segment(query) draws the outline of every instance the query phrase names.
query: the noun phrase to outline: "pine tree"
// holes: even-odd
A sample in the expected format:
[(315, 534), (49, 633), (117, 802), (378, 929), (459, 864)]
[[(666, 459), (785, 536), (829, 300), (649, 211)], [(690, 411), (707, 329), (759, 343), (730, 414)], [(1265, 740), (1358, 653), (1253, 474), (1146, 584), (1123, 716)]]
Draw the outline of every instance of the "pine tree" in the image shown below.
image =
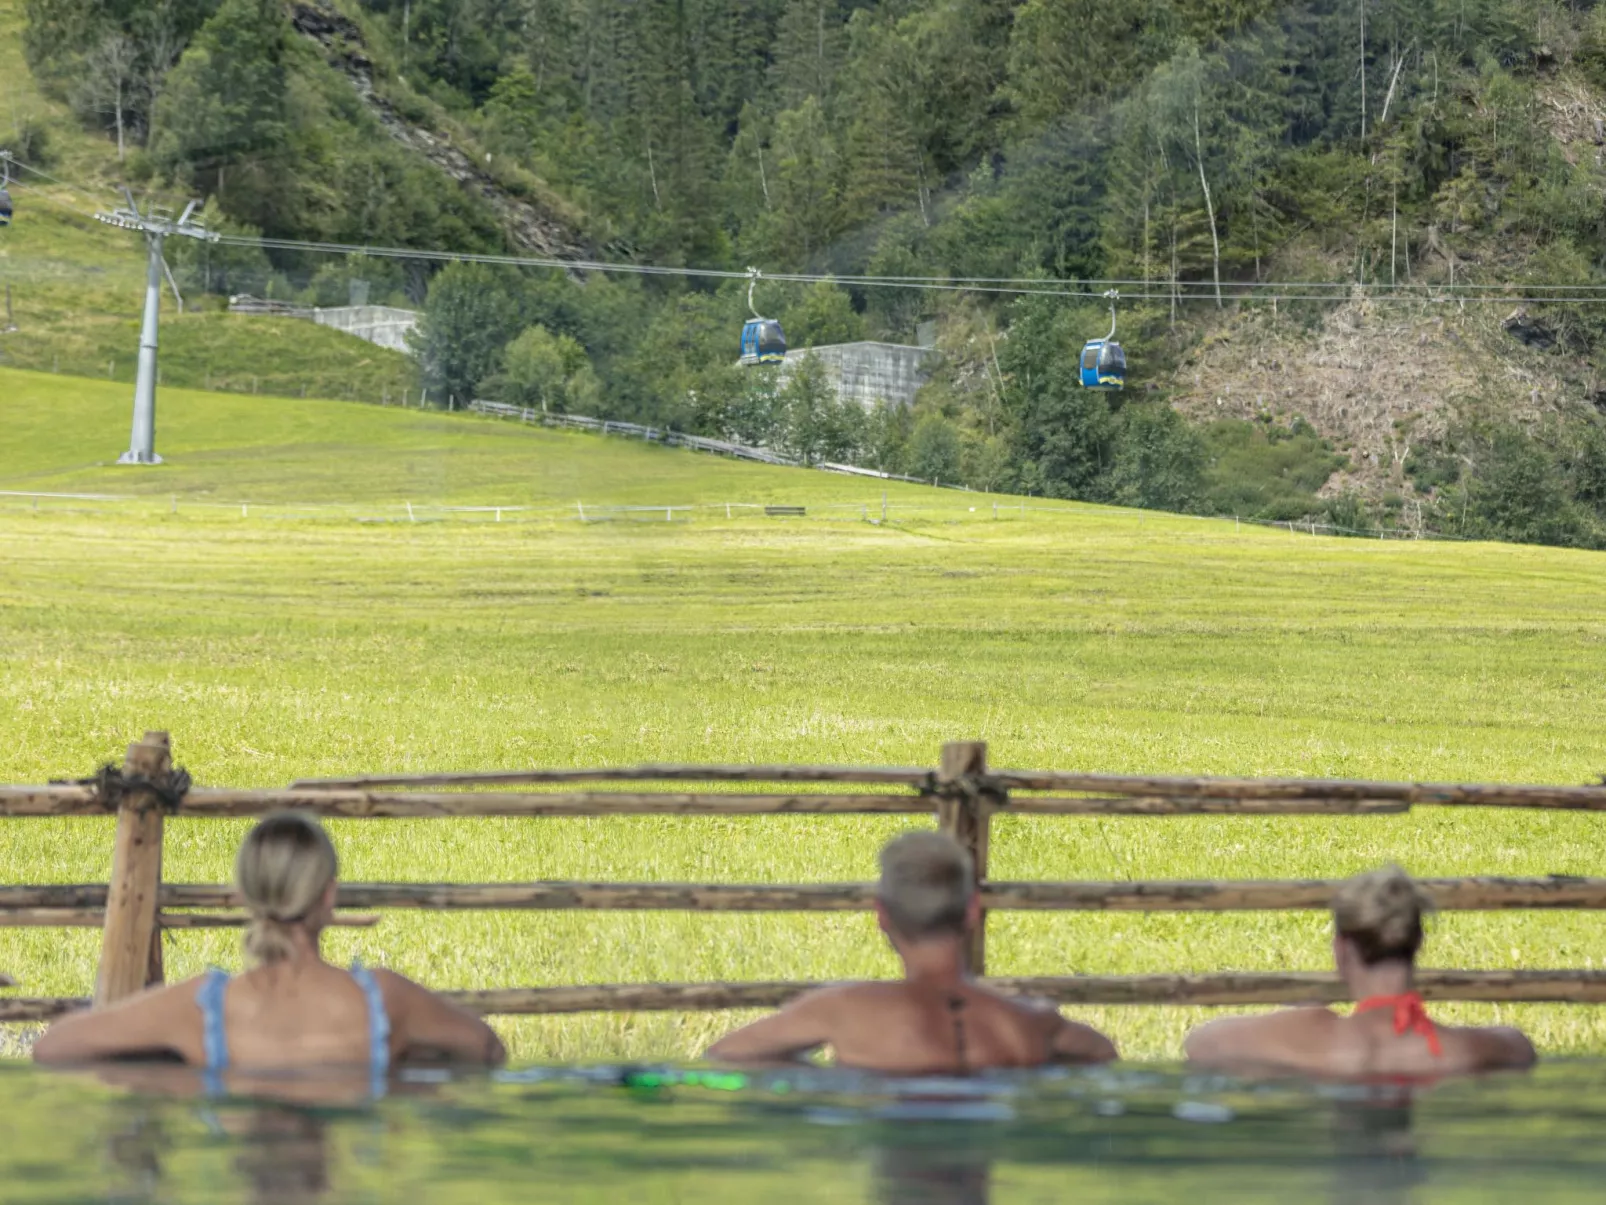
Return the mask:
[(1162, 0), (1027, 0), (1016, 15), (1009, 50), (1007, 83), (1004, 89), (1027, 129), (1036, 129), (1078, 108), (1087, 101), (1123, 87), (1171, 51), (1177, 34), (1174, 10)]
[(780, 21), (772, 51), (771, 86), (774, 104), (779, 109), (796, 109), (812, 97), (827, 114), (833, 111), (837, 76), (842, 66), (846, 44), (844, 21), (839, 0), (789, 0)]
[(289, 25), (277, 0), (224, 0), (214, 17), (203, 26), (168, 78), (153, 115), (152, 157), (168, 171), (192, 175), (203, 190), (220, 194), (226, 213), (273, 233), (282, 227), (272, 219), (291, 203), (285, 181), (275, 181), (279, 194), (270, 198), (265, 191), (272, 161), (281, 154), (289, 135), (287, 104)]
[(886, 87), (872, 86), (857, 93), (853, 120), (847, 131), (845, 146), (845, 182), (842, 200), (844, 223), (856, 226), (886, 209), (922, 204), (921, 184), (925, 176), (918, 138), (902, 107)]
[(774, 232), (773, 254), (786, 263), (805, 264), (819, 251), (830, 244), (842, 228), (840, 166), (833, 139), (819, 101), (811, 95), (798, 109), (780, 114), (775, 131), (775, 177), (771, 184), (772, 220), (765, 225)]

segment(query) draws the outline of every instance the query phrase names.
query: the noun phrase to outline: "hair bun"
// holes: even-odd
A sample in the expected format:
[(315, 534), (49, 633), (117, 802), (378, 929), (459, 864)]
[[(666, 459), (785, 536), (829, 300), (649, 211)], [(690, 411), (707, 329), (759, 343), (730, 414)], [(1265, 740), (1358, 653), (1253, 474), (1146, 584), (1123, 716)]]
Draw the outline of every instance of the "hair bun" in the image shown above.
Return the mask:
[(1415, 882), (1398, 865), (1391, 864), (1348, 880), (1338, 891), (1333, 908), (1337, 932), (1354, 945), (1364, 961), (1369, 964), (1394, 959), (1409, 961), (1415, 958), (1423, 939), (1423, 916), (1432, 909), (1431, 901)]
[(332, 844), (317, 819), (301, 813), (283, 812), (267, 816), (248, 833), (236, 858), (236, 885), (252, 919), (244, 941), (248, 956), (258, 963), (269, 963), (291, 958), (295, 950), (293, 929), (312, 913), (337, 875), (338, 861)]

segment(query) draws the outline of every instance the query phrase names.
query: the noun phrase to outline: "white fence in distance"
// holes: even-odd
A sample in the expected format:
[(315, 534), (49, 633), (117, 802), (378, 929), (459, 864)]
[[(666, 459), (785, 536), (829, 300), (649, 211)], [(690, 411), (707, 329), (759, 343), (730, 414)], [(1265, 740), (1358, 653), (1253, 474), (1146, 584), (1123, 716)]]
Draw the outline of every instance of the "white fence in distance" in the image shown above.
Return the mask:
[(280, 501), (210, 501), (178, 495), (77, 493), (0, 490), (0, 510), (91, 514), (107, 509), (141, 509), (146, 513), (231, 515), (243, 520), (338, 520), (363, 523), (432, 523), (449, 521), (600, 522), (618, 521), (677, 522), (701, 517), (719, 519), (765, 518), (868, 522), (872, 524), (929, 518), (1000, 521), (1042, 514), (1076, 518), (1097, 514), (1128, 519), (1143, 527), (1148, 520), (1231, 523), (1283, 531), (1296, 536), (1358, 536), (1376, 539), (1416, 539), (1464, 541), (1466, 537), (1413, 529), (1352, 529), (1313, 521), (1280, 521), (1231, 517), (1191, 515), (1080, 503), (1001, 496), (995, 499), (973, 494), (976, 504), (896, 501), (887, 497), (863, 502), (809, 503), (803, 506), (738, 501), (653, 504), (586, 503), (538, 505), (522, 504), (456, 505), (415, 501), (359, 503)]

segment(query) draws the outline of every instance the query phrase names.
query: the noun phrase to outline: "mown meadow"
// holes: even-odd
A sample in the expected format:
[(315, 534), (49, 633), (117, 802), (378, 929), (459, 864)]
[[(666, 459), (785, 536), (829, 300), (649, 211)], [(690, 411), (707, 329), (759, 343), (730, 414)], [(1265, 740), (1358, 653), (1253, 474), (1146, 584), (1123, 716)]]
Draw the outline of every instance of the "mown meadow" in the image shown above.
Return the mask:
[[(879, 483), (719, 461), (637, 444), (373, 406), (164, 391), (158, 421), (159, 470), (107, 468), (126, 441), (127, 388), (0, 370), (5, 490), (143, 495), (132, 504), (0, 497), (0, 781), (85, 776), (148, 727), (171, 730), (177, 759), (207, 785), (267, 785), (344, 772), (702, 760), (933, 764), (944, 739), (986, 738), (1000, 767), (1584, 783), (1606, 768), (1598, 731), (1606, 669), (1606, 557), (1508, 545), (1334, 540), (1193, 519), (1082, 507), (998, 513), (984, 496), (897, 486), (883, 525)], [(1384, 818), (996, 820), (991, 872), (1000, 879), (1338, 876), (1392, 857), (1419, 874), (1602, 874), (1599, 816), (1426, 809)], [(387, 913), (376, 929), (335, 933), (333, 947), (446, 986), (887, 974), (893, 967), (866, 915)], [(869, 879), (880, 839), (916, 819), (790, 818), (348, 822), (336, 826), (347, 878), (365, 881), (621, 880), (824, 881)], [(992, 917), (989, 959), (998, 974), (1322, 967), (1328, 943), (1322, 915), (1000, 914)], [(1478, 967), (1593, 966), (1606, 959), (1606, 921), (1587, 913), (1449, 914), (1435, 922), (1427, 962)], [(693, 1055), (730, 1017), (668, 1014), (503, 1021), (521, 1060)], [(0, 820), (0, 862), (6, 882), (90, 882), (108, 875), (111, 827), (101, 820)], [(568, 508), (410, 523), (363, 521), (415, 503), (548, 506), (788, 501), (812, 507), (804, 520), (763, 519), (708, 506), (685, 519), (580, 524)], [(91, 931), (0, 930), (0, 963), (30, 995), (88, 991), (98, 942)], [(1446, 1008), (1445, 1015), (1516, 1018), (1553, 1054), (1606, 1049), (1606, 1014), (1593, 1008)], [(169, 824), (165, 877), (191, 883), (226, 879), (240, 824), (190, 820)], [(1170, 1057), (1197, 1009), (1085, 1009), (1136, 1057)], [(170, 937), (169, 974), (238, 963), (237, 935), (185, 933)], [(309, 517), (232, 506), (320, 499), (371, 508)]]

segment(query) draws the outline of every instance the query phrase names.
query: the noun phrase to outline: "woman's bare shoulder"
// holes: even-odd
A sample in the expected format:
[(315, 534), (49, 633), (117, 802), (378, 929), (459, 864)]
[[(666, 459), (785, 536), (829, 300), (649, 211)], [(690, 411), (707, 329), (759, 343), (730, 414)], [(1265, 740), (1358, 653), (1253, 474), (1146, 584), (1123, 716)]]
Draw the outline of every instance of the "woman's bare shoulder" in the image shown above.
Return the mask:
[(1460, 1047), (1461, 1060), (1473, 1071), (1487, 1071), (1509, 1069), (1523, 1069), (1533, 1066), (1538, 1060), (1537, 1051), (1529, 1038), (1520, 1030), (1507, 1026), (1467, 1027), (1439, 1026), (1440, 1038), (1451, 1048)]
[(388, 1005), (395, 1003), (402, 1003), (420, 993), (429, 990), (405, 975), (387, 968), (371, 968), (368, 972), (381, 991)]
[(394, 1017), (410, 1010), (445, 1002), (450, 999), (401, 973), (385, 968), (373, 968), (370, 972), (382, 995), (387, 1010)]
[(1184, 1052), (1191, 1061), (1219, 1065), (1266, 1062), (1306, 1064), (1335, 1039), (1340, 1029), (1338, 1016), (1328, 1009), (1316, 1005), (1252, 1014), (1221, 1017), (1202, 1023), (1184, 1037)]

